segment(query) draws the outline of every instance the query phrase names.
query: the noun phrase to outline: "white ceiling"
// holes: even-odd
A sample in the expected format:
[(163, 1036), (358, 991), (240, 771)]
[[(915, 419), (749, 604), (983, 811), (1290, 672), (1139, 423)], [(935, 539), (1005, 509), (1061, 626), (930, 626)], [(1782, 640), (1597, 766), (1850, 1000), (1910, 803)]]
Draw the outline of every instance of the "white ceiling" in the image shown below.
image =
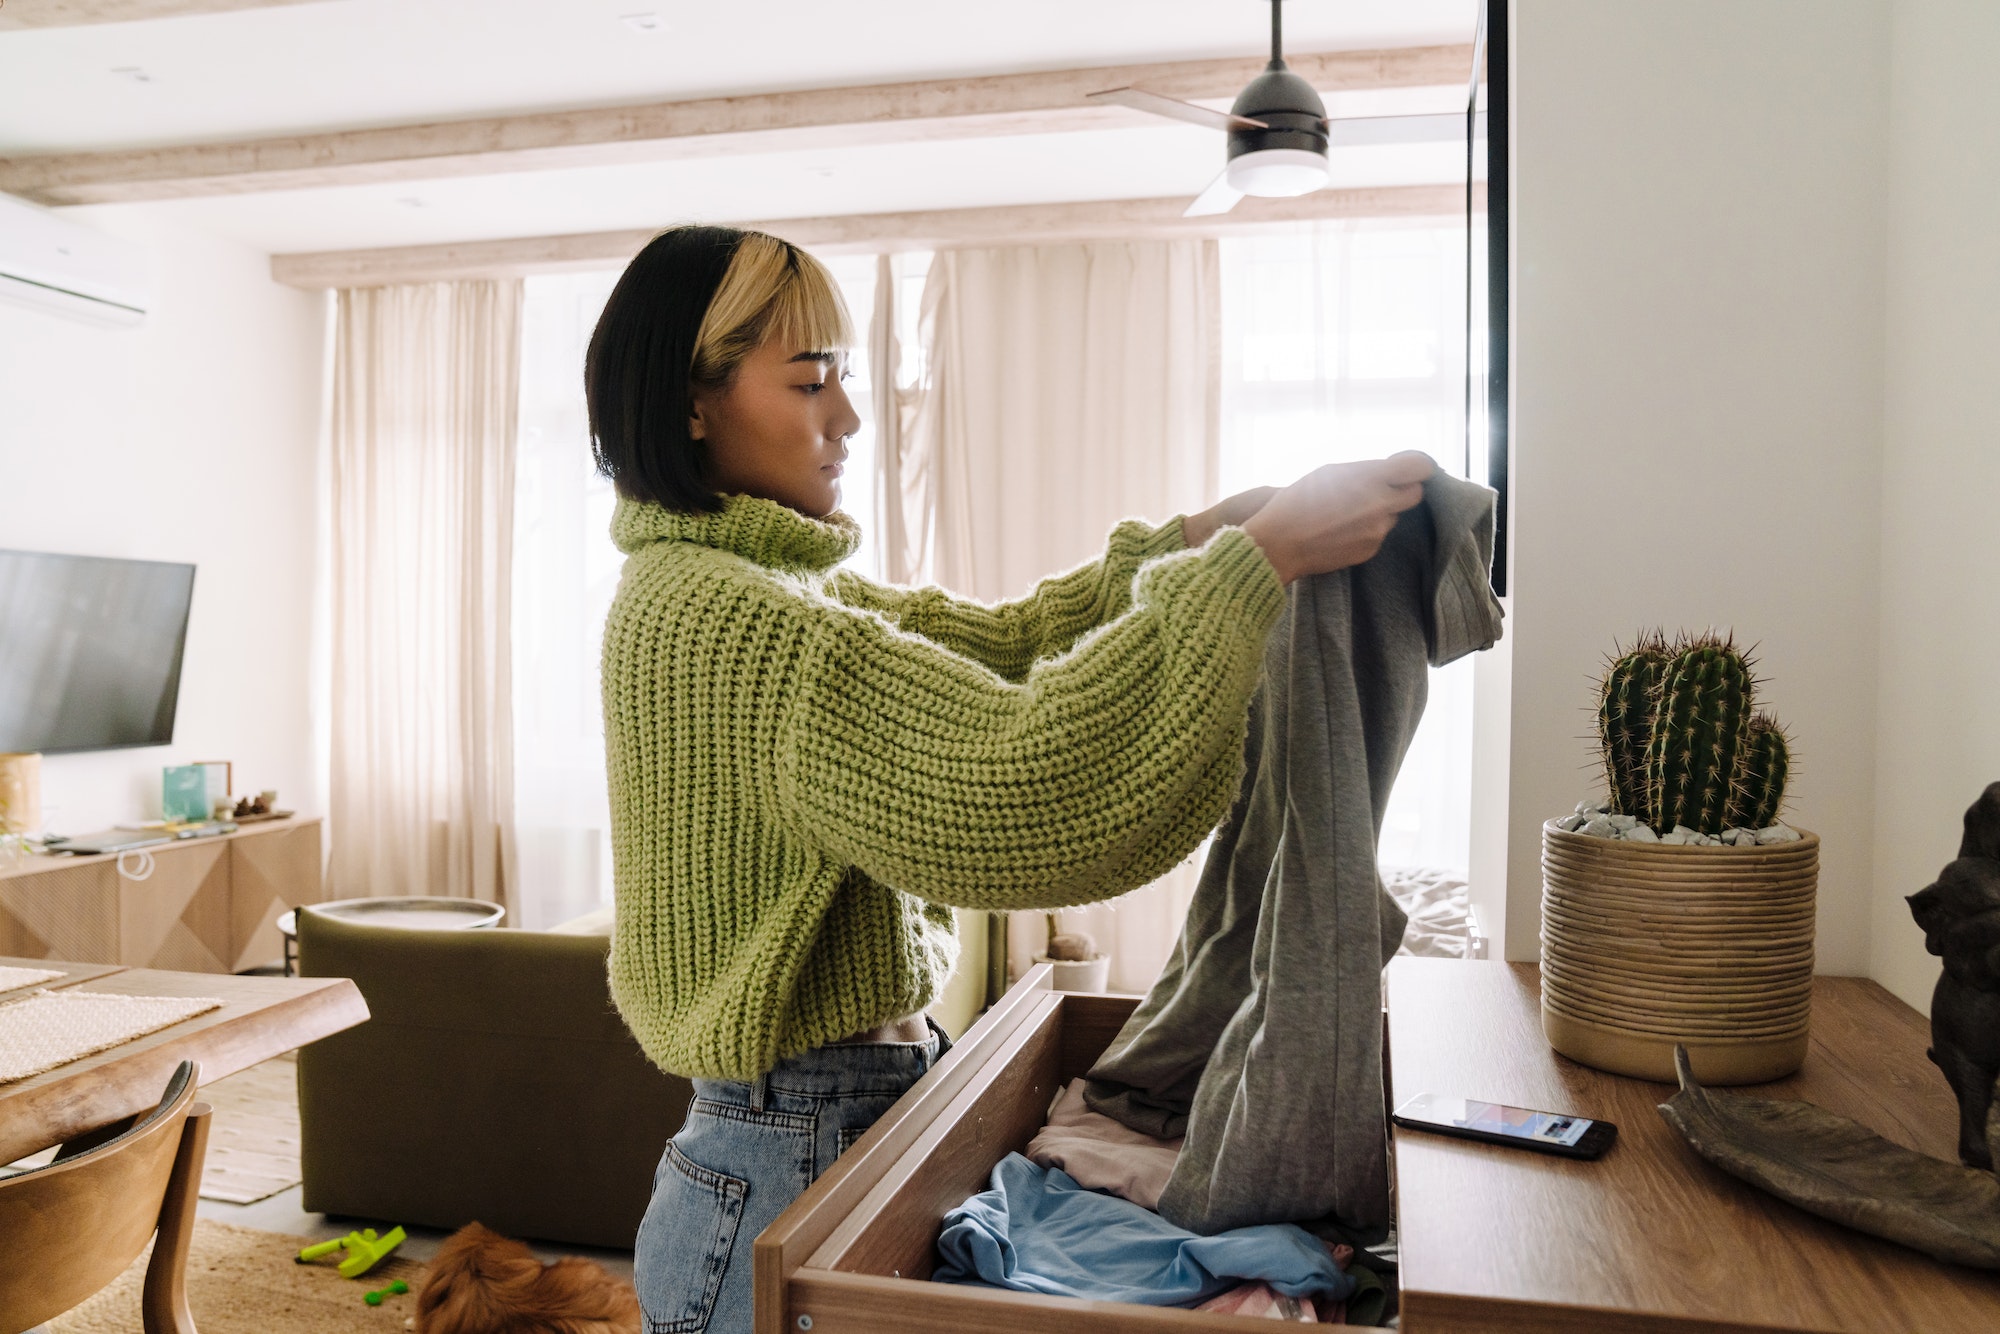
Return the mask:
[[(1267, 48), (1268, 5), (1261, 0), (854, 0), (841, 4), (782, 0), (325, 0), (321, 2), (148, 22), (0, 32), (0, 155), (214, 141), (556, 108), (1130, 62), (1257, 54)], [(1164, 122), (1155, 128), (738, 157), (212, 198), (144, 206), (276, 252), (650, 226), (682, 219), (745, 219), (1197, 193), (1222, 162), (1220, 136)], [(1470, 41), (1478, 0), (1287, 0), (1286, 48), (1301, 51)], [(1443, 146), (1336, 152), (1336, 185), (1457, 180), (1460, 154)], [(657, 14), (659, 31), (635, 32), (620, 16)], [(1452, 105), (1442, 89), (1421, 103)]]

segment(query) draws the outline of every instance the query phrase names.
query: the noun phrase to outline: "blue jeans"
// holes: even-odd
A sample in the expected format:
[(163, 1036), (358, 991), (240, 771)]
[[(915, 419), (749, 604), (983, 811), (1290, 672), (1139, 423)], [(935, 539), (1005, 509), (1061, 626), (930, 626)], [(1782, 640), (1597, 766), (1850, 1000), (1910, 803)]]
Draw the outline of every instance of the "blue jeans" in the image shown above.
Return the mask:
[(752, 1242), (950, 1048), (949, 1039), (929, 1020), (930, 1037), (911, 1043), (831, 1044), (788, 1059), (754, 1082), (694, 1079), (695, 1096), (682, 1129), (669, 1141), (654, 1177), (653, 1193), (635, 1241), (634, 1282), (651, 1334), (748, 1334), (752, 1326)]

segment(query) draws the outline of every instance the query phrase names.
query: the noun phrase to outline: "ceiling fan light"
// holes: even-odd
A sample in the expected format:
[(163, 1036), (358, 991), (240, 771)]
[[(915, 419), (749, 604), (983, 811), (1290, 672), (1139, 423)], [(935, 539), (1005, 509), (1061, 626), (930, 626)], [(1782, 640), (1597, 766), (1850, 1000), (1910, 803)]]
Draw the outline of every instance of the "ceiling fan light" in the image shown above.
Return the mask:
[(1229, 184), (1243, 194), (1262, 197), (1291, 197), (1306, 194), (1325, 186), (1329, 178), (1328, 164), (1324, 154), (1302, 149), (1264, 149), (1238, 155), (1227, 162), (1226, 176)]

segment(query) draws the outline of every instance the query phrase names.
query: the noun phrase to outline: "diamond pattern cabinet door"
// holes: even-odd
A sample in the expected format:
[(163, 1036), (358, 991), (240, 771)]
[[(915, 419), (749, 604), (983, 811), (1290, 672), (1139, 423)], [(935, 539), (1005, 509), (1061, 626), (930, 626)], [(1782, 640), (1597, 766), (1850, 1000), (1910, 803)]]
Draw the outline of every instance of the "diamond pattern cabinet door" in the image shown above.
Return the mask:
[(284, 945), (275, 923), (286, 910), (323, 900), (321, 825), (316, 819), (283, 828), (238, 835), (230, 840), (232, 895), (230, 950), (232, 971), (281, 963)]
[(116, 869), (107, 861), (30, 874), (0, 878), (0, 955), (105, 964), (118, 964), (119, 919)]
[(230, 867), (226, 843), (217, 838), (153, 848), (153, 871), (144, 879), (133, 879), (118, 870), (119, 937), (118, 962), (130, 966), (194, 972), (227, 973), (231, 925)]

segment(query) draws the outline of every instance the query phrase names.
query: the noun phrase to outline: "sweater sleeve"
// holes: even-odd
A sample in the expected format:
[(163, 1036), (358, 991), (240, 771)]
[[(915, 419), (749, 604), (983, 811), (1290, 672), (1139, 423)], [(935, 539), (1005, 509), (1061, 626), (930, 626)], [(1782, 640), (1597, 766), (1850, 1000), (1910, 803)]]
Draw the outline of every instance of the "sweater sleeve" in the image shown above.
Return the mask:
[(1057, 657), (1042, 659), (1012, 682), (934, 642), (900, 632), (875, 615), (835, 614), (801, 647), (799, 684), (781, 725), (775, 789), (781, 817), (808, 843), (873, 880), (935, 903), (990, 910), (1065, 906), (1110, 898), (1155, 879), (1190, 854), (1223, 816), (1238, 784), (1248, 700), (1259, 676), (1266, 638), (1285, 604), (1283, 587), (1255, 541), (1239, 529), (1224, 528), (1206, 547), (1155, 560), (1139, 574), (1130, 607)]
[(1186, 549), (1179, 516), (1156, 528), (1134, 519), (1116, 525), (1102, 557), (1044, 580), (1022, 599), (992, 604), (954, 596), (937, 587), (903, 588), (876, 583), (848, 570), (837, 571), (830, 582), (836, 597), (846, 605), (879, 613), (905, 632), (926, 638), (980, 662), (1008, 681), (1022, 682), (1035, 662), (1066, 650), (1079, 636), (1125, 613), (1131, 604), (1133, 581), (1145, 561)]

